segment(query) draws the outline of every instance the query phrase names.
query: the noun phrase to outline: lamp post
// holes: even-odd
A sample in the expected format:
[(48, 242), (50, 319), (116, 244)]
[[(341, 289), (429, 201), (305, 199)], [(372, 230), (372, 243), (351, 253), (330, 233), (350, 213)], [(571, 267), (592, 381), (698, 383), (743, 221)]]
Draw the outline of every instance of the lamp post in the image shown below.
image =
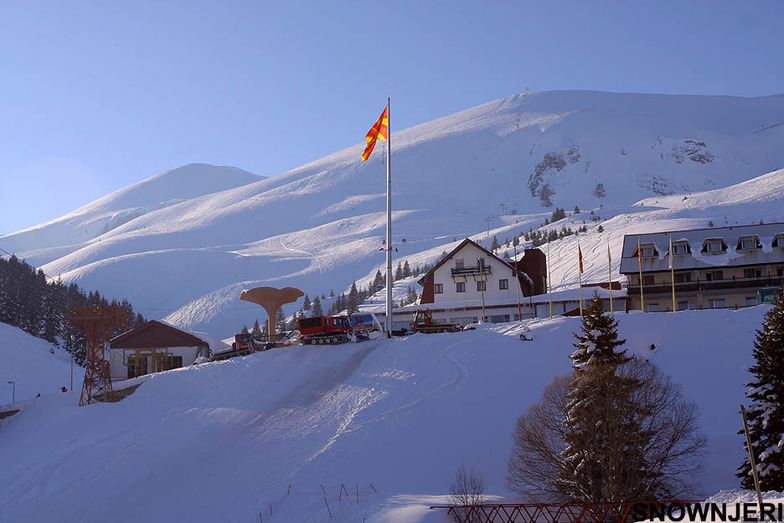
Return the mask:
[(12, 385), (12, 403), (15, 403), (15, 381), (7, 381), (9, 382), (7, 383)]
[(477, 261), (480, 276), (480, 280), (481, 284), (480, 287), (481, 291), (482, 307), (482, 323), (487, 321), (485, 310), (485, 303), (484, 294), (486, 283), (486, 279), (484, 279), (484, 262), (482, 258), (478, 256)]

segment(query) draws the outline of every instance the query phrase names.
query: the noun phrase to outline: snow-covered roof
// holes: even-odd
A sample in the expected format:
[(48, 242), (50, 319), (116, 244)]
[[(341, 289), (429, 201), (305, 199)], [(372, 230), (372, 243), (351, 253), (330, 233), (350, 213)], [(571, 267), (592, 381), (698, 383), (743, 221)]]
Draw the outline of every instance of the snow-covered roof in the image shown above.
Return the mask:
[[(620, 270), (622, 274), (637, 273), (640, 269), (637, 252), (638, 242), (643, 249), (642, 271), (647, 272), (669, 270), (669, 245), (671, 236), (673, 245), (682, 244), (688, 245), (688, 251), (684, 254), (673, 254), (673, 265), (676, 270), (707, 268), (725, 266), (739, 266), (784, 263), (784, 223), (764, 224), (663, 232), (624, 236), (622, 256)], [(756, 239), (757, 247), (750, 249), (742, 249), (741, 239)], [(715, 252), (710, 252), (706, 245), (712, 241), (721, 244)], [(653, 256), (645, 256), (645, 246), (654, 246)]]

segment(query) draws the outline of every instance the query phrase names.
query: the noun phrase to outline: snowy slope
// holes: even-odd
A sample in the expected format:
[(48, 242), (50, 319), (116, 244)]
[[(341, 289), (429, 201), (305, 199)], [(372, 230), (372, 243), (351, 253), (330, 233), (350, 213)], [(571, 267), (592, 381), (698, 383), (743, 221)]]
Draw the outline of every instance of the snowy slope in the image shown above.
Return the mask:
[[(517, 95), (393, 133), (394, 240), (398, 258), (434, 259), (451, 241), (484, 231), (488, 215), (495, 215), (491, 236), (524, 231), (548, 218), (554, 207), (543, 207), (547, 193), (555, 206), (599, 210), (604, 218), (617, 216), (610, 244), (620, 244), (620, 233), (643, 218), (654, 228), (660, 215), (630, 205), (647, 197), (728, 187), (783, 167), (784, 97), (752, 98), (638, 95), (569, 91)], [(102, 294), (127, 298), (145, 315), (225, 337), (265, 315), (261, 309), (238, 301), (241, 289), (262, 285), (299, 287), (311, 295), (343, 290), (383, 264), (383, 253), (378, 250), (385, 235), (385, 175), (383, 151), (360, 163), (361, 143), (278, 176), (198, 197), (146, 213), (104, 233), (67, 246), (39, 241), (34, 230), (0, 238), (0, 248), (14, 252), (66, 281), (101, 290)], [(662, 218), (668, 223), (720, 220), (728, 210), (711, 207), (684, 212), (674, 204)], [(566, 267), (555, 270), (556, 281), (570, 284), (572, 274)], [(62, 236), (72, 242), (79, 229), (64, 221)], [(757, 214), (757, 195), (740, 214)], [(593, 193), (600, 182), (607, 194), (600, 198)], [(599, 257), (599, 243), (588, 248)], [(571, 240), (560, 246), (572, 253)]]
[[(6, 383), (10, 381), (16, 381), (16, 401), (20, 402), (34, 397), (40, 393), (41, 395), (60, 394), (61, 387), (70, 387), (71, 365), (70, 354), (41, 339), (33, 337), (20, 329), (0, 322), (0, 392), (0, 405), (12, 403), (12, 387)], [(73, 371), (74, 389), (80, 389), (84, 375), (84, 369), (74, 364)]]
[(263, 178), (234, 167), (222, 167), (203, 164), (190, 164), (174, 169), (168, 170), (105, 196), (62, 217), (40, 225), (1, 237), (6, 249), (12, 252), (22, 252), (60, 247), (54, 250), (47, 250), (45, 256), (58, 257), (74, 250), (78, 244), (88, 241), (150, 212), (173, 205), (189, 199), (237, 187), (259, 180)]
[[(505, 474), (514, 420), (538, 399), (544, 386), (556, 375), (567, 372), (578, 318), (560, 318), (531, 324), (532, 342), (520, 342), (515, 324), (503, 324), (457, 334), (423, 335), (330, 347), (290, 347), (230, 360), (148, 376), (141, 387), (121, 403), (76, 407), (78, 393), (43, 397), (0, 425), (0, 513), (9, 521), (255, 521), (262, 512), (264, 522), (330, 522), (321, 486), (336, 521), (448, 521), (443, 515), (427, 510), (428, 504), (441, 501), (461, 460), (481, 471), (491, 495), (508, 496)], [(709, 438), (708, 464), (700, 477), (705, 495), (738, 485), (733, 473), (743, 458), (737, 407), (743, 400), (754, 330), (759, 327), (766, 306), (734, 311), (716, 310), (645, 314), (619, 314), (620, 332), (631, 352), (652, 360), (684, 387), (684, 395), (698, 403), (702, 429)], [(349, 500), (341, 493), (340, 484), (347, 486)]]

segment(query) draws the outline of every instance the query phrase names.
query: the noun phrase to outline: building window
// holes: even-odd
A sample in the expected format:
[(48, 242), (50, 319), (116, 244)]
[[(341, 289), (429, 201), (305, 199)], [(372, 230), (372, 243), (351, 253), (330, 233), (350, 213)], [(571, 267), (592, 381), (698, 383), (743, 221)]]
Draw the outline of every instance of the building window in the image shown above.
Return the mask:
[(677, 283), (686, 283), (691, 282), (691, 273), (687, 272), (685, 273), (675, 273), (675, 280), (673, 280)]
[(679, 255), (688, 254), (689, 252), (689, 247), (688, 243), (674, 243), (673, 246), (673, 254), (675, 255)]
[(443, 284), (441, 283), (435, 283), (434, 286), (434, 293), (437, 294), (443, 294)]
[(480, 280), (476, 282), (477, 284), (477, 290), (478, 292), (482, 292), (486, 291), (486, 281), (484, 280)]
[(774, 239), (772, 243), (772, 247), (784, 247), (784, 235), (777, 235)]
[(749, 279), (761, 278), (761, 269), (748, 268), (744, 270), (744, 278)]
[(704, 251), (710, 253), (720, 253), (725, 251), (724, 241), (720, 240), (706, 240), (705, 247)]
[(686, 301), (679, 301), (681, 302), (677, 302), (677, 310), (690, 310), (694, 309), (694, 304), (690, 302)]
[(655, 250), (653, 245), (647, 244), (649, 245), (642, 245), (641, 248), (641, 252), (643, 257), (651, 257), (655, 256)]
[(477, 258), (477, 264), (478, 268), (482, 269), (485, 265), (485, 259), (481, 257)]
[(456, 258), (455, 261), (455, 268), (458, 269), (463, 269), (464, 267), (464, 259), (462, 258)]
[(500, 279), (499, 282), (499, 290), (507, 290), (509, 287), (508, 279)]
[(706, 280), (709, 281), (715, 281), (722, 280), (723, 278), (723, 271), (719, 270), (715, 271), (707, 271), (706, 274)]
[(457, 282), (456, 285), (456, 292), (459, 293), (464, 293), (465, 291), (465, 282)]
[(659, 304), (657, 303), (650, 303), (645, 306), (646, 312), (658, 312), (660, 311)]
[(725, 306), (725, 299), (709, 299), (708, 302), (708, 308), (713, 309), (724, 308)]
[(655, 280), (653, 275), (644, 275), (643, 278), (643, 285), (653, 285), (655, 281)]
[(758, 242), (756, 237), (746, 237), (742, 238), (741, 237), (738, 247), (741, 250), (752, 250), (758, 248)]
[(746, 300), (746, 306), (756, 306), (757, 304), (757, 298), (755, 297), (747, 297)]

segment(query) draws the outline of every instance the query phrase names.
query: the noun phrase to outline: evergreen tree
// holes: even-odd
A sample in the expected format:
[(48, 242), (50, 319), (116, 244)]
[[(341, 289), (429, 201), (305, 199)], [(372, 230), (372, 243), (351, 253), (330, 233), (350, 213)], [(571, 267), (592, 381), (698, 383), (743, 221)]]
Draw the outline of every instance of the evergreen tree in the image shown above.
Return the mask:
[(403, 278), (403, 271), (401, 263), (399, 262), (395, 270), (395, 272), (393, 276), (393, 281), (395, 281), (399, 280)]
[[(754, 449), (761, 491), (784, 491), (784, 299), (779, 298), (773, 306), (766, 314), (761, 329), (756, 332), (753, 355), (756, 363), (749, 369), (753, 377), (747, 385), (747, 397), (751, 402), (747, 410), (747, 418), (751, 442)], [(737, 472), (743, 488), (754, 489), (754, 482), (746, 450), (746, 457)]]
[(580, 213), (580, 209), (579, 206), (576, 205), (574, 209), (573, 214), (578, 214)]
[(382, 275), (380, 270), (378, 270), (374, 278), (371, 289), (374, 293), (378, 292), (384, 288), (384, 278)]
[(494, 236), (492, 240), (491, 246), (490, 250), (494, 252), (500, 248), (500, 245), (498, 241), (497, 236)]
[(404, 278), (407, 278), (412, 276), (412, 272), (408, 261), (407, 258), (404, 262), (403, 268), (402, 270), (402, 274)]
[(256, 339), (262, 339), (262, 332), (261, 327), (258, 320), (255, 320), (254, 326), (251, 332), (252, 336)]
[(633, 377), (619, 372), (619, 368), (631, 360), (624, 350), (618, 350), (626, 341), (618, 339), (616, 320), (604, 312), (601, 299), (595, 294), (584, 314), (580, 333), (575, 334), (577, 341), (571, 357), (575, 370), (575, 375), (569, 392), (564, 437), (567, 447), (563, 452), (564, 465), (559, 478), (562, 490), (572, 499), (590, 503), (638, 501), (640, 482), (647, 483), (647, 470), (644, 458), (644, 442), (651, 436), (637, 423), (641, 417), (631, 399), (642, 384)]
[(346, 307), (349, 315), (355, 313), (358, 309), (359, 305), (361, 302), (356, 284), (356, 282), (353, 282), (348, 296)]
[(284, 313), (282, 308), (279, 308), (276, 314), (276, 332), (279, 333), (285, 330), (287, 326), (286, 317)]
[(241, 331), (242, 334), (248, 334), (249, 332), (249, 330), (247, 326), (248, 325), (244, 325)]
[(314, 298), (312, 305), (311, 316), (314, 317), (323, 316), (323, 312), (322, 307), (321, 300), (318, 295)]
[(311, 310), (310, 309), (312, 305), (308, 295), (306, 293), (303, 301), (302, 310), (305, 311)]

